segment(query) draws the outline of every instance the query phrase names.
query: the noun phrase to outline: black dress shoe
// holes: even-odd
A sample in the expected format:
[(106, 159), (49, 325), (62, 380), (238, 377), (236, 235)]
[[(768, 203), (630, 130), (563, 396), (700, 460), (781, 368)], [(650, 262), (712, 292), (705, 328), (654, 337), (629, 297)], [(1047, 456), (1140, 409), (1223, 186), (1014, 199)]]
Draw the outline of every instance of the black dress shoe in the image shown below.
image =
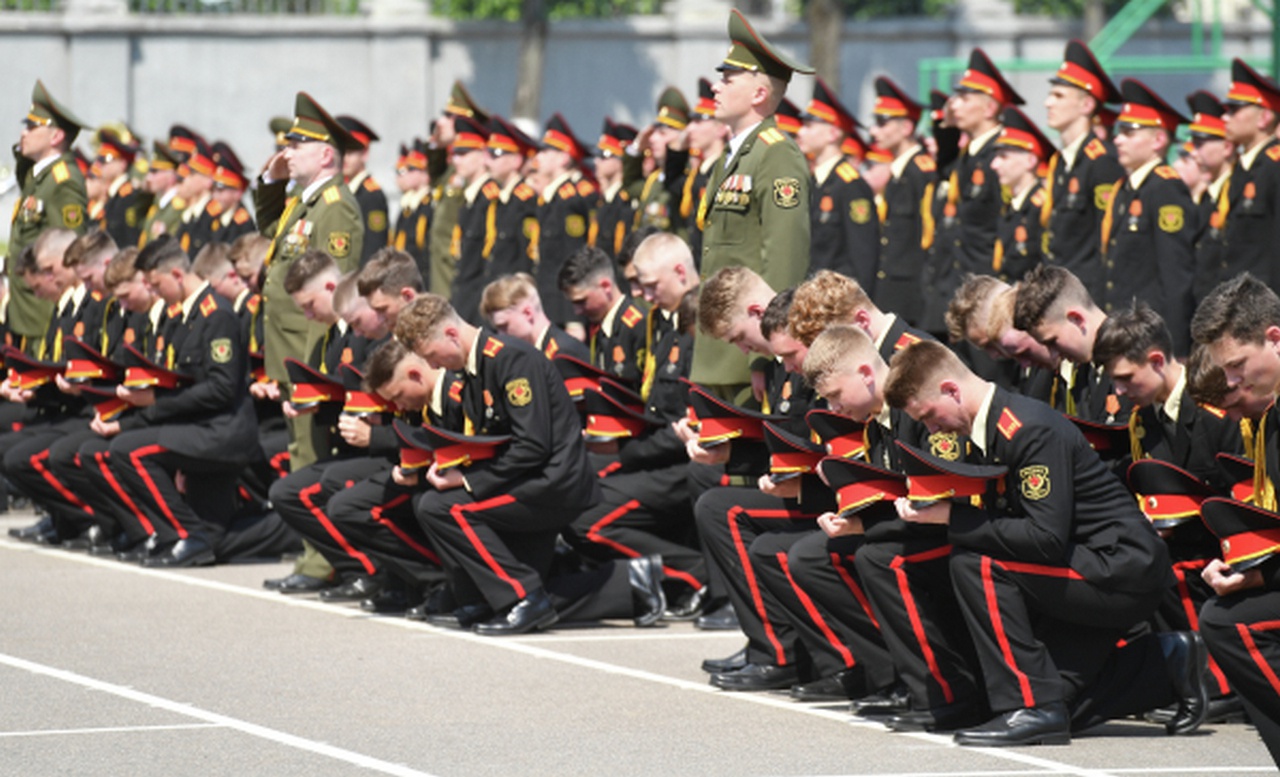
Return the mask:
[(919, 732), (952, 731), (978, 725), (987, 719), (988, 715), (985, 711), (969, 703), (958, 702), (951, 704), (924, 710), (911, 710), (888, 717), (883, 723), (891, 730), (901, 732)]
[(725, 691), (757, 691), (786, 689), (795, 684), (798, 678), (798, 670), (793, 666), (780, 666), (768, 664), (748, 664), (739, 670), (714, 674), (710, 677), (710, 684)]
[(790, 696), (797, 701), (808, 702), (847, 701), (862, 695), (866, 691), (861, 671), (848, 669), (817, 680), (792, 686)]
[(346, 581), (340, 585), (319, 591), (318, 598), (322, 601), (333, 603), (350, 602), (358, 602), (376, 595), (382, 588), (381, 583), (372, 577), (362, 575)]
[(488, 636), (519, 635), (550, 627), (558, 621), (558, 616), (546, 592), (539, 588), (528, 593), (526, 597), (518, 602), (505, 614), (476, 625), (474, 630), (478, 634)]
[(413, 620), (423, 620), (430, 625), (455, 630), (470, 630), (473, 626), (490, 620), (494, 615), (493, 610), (486, 604), (482, 603), (461, 606), (448, 613), (440, 613), (430, 612), (425, 602), (422, 606), (412, 608), (406, 612), (406, 617)]
[(957, 731), (954, 737), (956, 743), (962, 745), (986, 746), (1064, 745), (1070, 743), (1070, 719), (1064, 702), (1054, 702), (1040, 707), (1023, 708), (1004, 713), (978, 727)]
[(214, 551), (211, 545), (203, 539), (189, 536), (185, 539), (180, 540), (166, 553), (145, 559), (142, 563), (143, 567), (154, 568), (185, 568), (211, 565), (215, 563), (216, 559)]
[(702, 662), (701, 667), (703, 671), (712, 674), (736, 671), (744, 668), (747, 664), (747, 647), (745, 646), (736, 652), (725, 658), (719, 659), (707, 659)]
[(909, 711), (909, 694), (904, 683), (898, 682), (889, 688), (880, 690), (870, 695), (854, 700), (851, 705), (851, 712), (856, 715), (867, 716), (895, 715)]
[(1165, 657), (1166, 667), (1172, 687), (1177, 698), (1177, 712), (1164, 724), (1169, 735), (1181, 735), (1193, 732), (1203, 724), (1209, 713), (1208, 689), (1205, 679), (1208, 663), (1208, 653), (1206, 645), (1200, 635), (1194, 632), (1161, 632), (1157, 636)]
[(414, 603), (409, 594), (404, 588), (396, 586), (383, 589), (373, 596), (360, 601), (360, 610), (367, 612), (383, 615), (403, 615)]
[(317, 592), (329, 587), (333, 584), (325, 578), (319, 578), (298, 573), (294, 573), (282, 578), (265, 580), (263, 584), (266, 588), (279, 591), (284, 594), (296, 594)]
[(725, 604), (713, 611), (697, 617), (694, 622), (695, 627), (701, 630), (715, 631), (720, 630), (740, 630), (740, 624), (732, 603), (726, 602)]
[(662, 586), (663, 574), (661, 558), (658, 554), (633, 559), (628, 562), (628, 578), (631, 589), (634, 611), (634, 624), (638, 627), (647, 627), (655, 625), (662, 617), (666, 609), (666, 598)]
[(693, 620), (704, 611), (705, 601), (707, 590), (705, 586), (689, 594), (678, 602), (669, 607), (663, 614), (663, 619), (669, 621), (684, 621)]
[(9, 536), (22, 541), (29, 541), (34, 542), (39, 535), (47, 535), (51, 534), (56, 536), (56, 529), (51, 517), (46, 516), (32, 524), (25, 527), (9, 529)]
[(142, 541), (117, 553), (117, 558), (121, 561), (128, 563), (139, 563), (144, 561), (148, 558), (166, 553), (173, 546), (173, 542), (162, 543), (154, 533)]

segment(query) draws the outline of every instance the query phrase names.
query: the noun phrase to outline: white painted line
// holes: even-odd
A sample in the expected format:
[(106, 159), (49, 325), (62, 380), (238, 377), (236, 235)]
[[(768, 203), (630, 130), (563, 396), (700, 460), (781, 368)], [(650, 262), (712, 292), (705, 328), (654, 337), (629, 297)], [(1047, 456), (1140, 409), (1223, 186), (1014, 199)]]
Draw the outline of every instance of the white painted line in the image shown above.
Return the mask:
[(430, 774), (399, 764), (392, 763), (324, 743), (307, 739), (196, 707), (68, 671), (51, 667), (0, 653), (0, 664), (98, 691), (226, 728), (283, 745), (348, 763), (377, 772), (398, 777), (434, 777)]
[(1196, 767), (1142, 767), (1109, 769), (1114, 774), (1185, 774), (1194, 775), (1215, 774), (1238, 774), (1259, 773), (1276, 774), (1278, 770), (1274, 767), (1261, 766), (1257, 767), (1241, 766), (1198, 766)]
[(664, 629), (639, 629), (626, 633), (597, 634), (589, 635), (575, 635), (571, 632), (556, 632), (508, 638), (504, 641), (513, 641), (525, 643), (575, 643), (632, 641), (723, 640), (731, 640), (741, 643), (745, 639), (741, 633), (699, 631), (695, 632), (669, 632)]
[(124, 727), (105, 727), (70, 729), (31, 730), (25, 731), (0, 732), (0, 738), (9, 738), (43, 736), (52, 736), (115, 733), (124, 733), (198, 729), (219, 728), (225, 728), (221, 724), (213, 723), (195, 723), (193, 724), (147, 725)]

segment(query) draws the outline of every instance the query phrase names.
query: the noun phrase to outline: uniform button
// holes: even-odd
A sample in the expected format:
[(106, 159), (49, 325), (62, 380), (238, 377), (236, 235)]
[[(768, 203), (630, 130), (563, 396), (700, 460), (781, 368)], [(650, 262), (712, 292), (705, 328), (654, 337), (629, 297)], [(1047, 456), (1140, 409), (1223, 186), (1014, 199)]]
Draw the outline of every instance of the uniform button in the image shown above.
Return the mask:
[(1114, 263), (1112, 260), (1108, 260), (1106, 265), (1108, 269), (1112, 269), (1114, 267)]
[(1114, 289), (1114, 285), (1112, 281), (1108, 281), (1106, 285), (1108, 290)]
[(887, 237), (882, 237), (881, 240), (881, 244), (887, 246), (889, 243)]
[(880, 279), (884, 279), (887, 277), (885, 272), (883, 271), (878, 271), (877, 274), (877, 278)]

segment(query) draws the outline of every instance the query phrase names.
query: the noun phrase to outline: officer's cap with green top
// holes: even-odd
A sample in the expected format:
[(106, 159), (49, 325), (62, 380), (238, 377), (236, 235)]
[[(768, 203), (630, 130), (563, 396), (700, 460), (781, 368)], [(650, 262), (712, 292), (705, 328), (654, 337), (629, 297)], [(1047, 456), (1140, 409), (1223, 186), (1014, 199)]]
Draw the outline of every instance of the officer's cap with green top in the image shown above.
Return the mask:
[(449, 99), (444, 110), (446, 114), (470, 118), (482, 125), (486, 124), (490, 116), (489, 112), (481, 108), (470, 94), (461, 81), (455, 81), (452, 87)]
[(332, 116), (326, 111), (307, 92), (298, 92), (295, 103), (295, 118), (286, 137), (291, 140), (324, 142), (346, 151), (360, 150), (364, 147)]
[(690, 120), (690, 107), (684, 95), (677, 87), (667, 87), (660, 95), (657, 106), (657, 116), (656, 123), (682, 131), (688, 124)]
[(723, 62), (716, 69), (720, 71), (733, 70), (764, 73), (789, 83), (793, 72), (812, 74), (816, 71), (810, 66), (799, 63), (783, 54), (754, 29), (739, 10), (733, 9), (729, 19), (728, 30), (732, 45)]
[(74, 114), (51, 95), (41, 80), (37, 80), (32, 93), (32, 103), (25, 121), (44, 126), (55, 125), (64, 131), (68, 148), (74, 142), (81, 129), (86, 129), (90, 127), (78, 118)]

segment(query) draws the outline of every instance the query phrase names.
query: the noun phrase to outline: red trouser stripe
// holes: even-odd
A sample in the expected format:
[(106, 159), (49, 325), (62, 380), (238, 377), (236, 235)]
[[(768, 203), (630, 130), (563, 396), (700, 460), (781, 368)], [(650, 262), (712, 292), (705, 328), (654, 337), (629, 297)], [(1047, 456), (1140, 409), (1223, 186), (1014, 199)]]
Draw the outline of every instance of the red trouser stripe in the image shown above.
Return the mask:
[(34, 470), (65, 500), (73, 506), (82, 510), (90, 515), (94, 514), (93, 508), (84, 503), (72, 492), (63, 485), (58, 479), (44, 464), (50, 455), (47, 449), (30, 457), (29, 460)]
[(355, 548), (345, 537), (332, 522), (323, 509), (314, 503), (313, 498), (322, 488), (322, 483), (316, 483), (299, 490), (299, 498), (302, 503), (323, 527), (328, 534), (336, 541), (340, 548), (352, 558), (359, 561), (369, 575), (374, 575), (377, 571), (376, 567), (366, 555)]
[(1280, 695), (1280, 679), (1262, 654), (1253, 637), (1252, 630), (1267, 630), (1275, 627), (1275, 622), (1263, 622), (1251, 626), (1247, 624), (1236, 624), (1238, 632), (1244, 645), (1260, 671), (1270, 684), (1274, 692)]
[(622, 465), (620, 461), (616, 461), (608, 464), (597, 472), (597, 478), (604, 478), (613, 473), (621, 469)]
[[(1007, 635), (1004, 629), (992, 573), (992, 558), (983, 556), (981, 563), (981, 572), (986, 598), (986, 602), (993, 630), (1006, 664), (1018, 680), (1025, 707), (1030, 708), (1036, 706), (1031, 686), (1028, 678), (1017, 666)], [(1001, 562), (1002, 567), (1008, 562)]]
[[(919, 561), (924, 555), (936, 559), (938, 548), (928, 552), (909, 557), (896, 556), (891, 563), (898, 585), (913, 631), (930, 672), (941, 689), (947, 703), (954, 703), (954, 696), (948, 681), (943, 676), (919, 615), (919, 611), (903, 565), (914, 559)], [(948, 545), (946, 552), (951, 551)]]
[(759, 587), (754, 568), (748, 555), (747, 549), (743, 541), (737, 519), (741, 515), (755, 515), (766, 518), (768, 513), (781, 513), (785, 515), (787, 511), (767, 511), (751, 512), (739, 506), (735, 506), (727, 512), (727, 524), (742, 567), (742, 572), (751, 595), (753, 606), (763, 625), (766, 637), (774, 650), (777, 666), (786, 666), (789, 662), (768, 615)]
[(1013, 573), (1062, 578), (1073, 580), (1085, 580), (1081, 574), (1070, 568), (1004, 560), (993, 561), (1003, 569)]
[(179, 537), (183, 539), (187, 538), (188, 533), (178, 520), (165, 500), (145, 467), (140, 460), (145, 457), (165, 452), (165, 448), (158, 445), (149, 445), (136, 449), (130, 453), (130, 461), (144, 482), (162, 513), (165, 517), (175, 528)]
[(284, 451), (273, 456), (269, 461), (269, 465), (277, 474), (281, 478), (286, 477), (290, 472), (289, 464), (290, 460), (290, 455), (288, 451)]
[(136, 504), (122, 486), (117, 481), (107, 462), (109, 452), (96, 452), (94, 457), (104, 478), (115, 493), (133, 514), (147, 534), (153, 534), (155, 530), (146, 514), (138, 508)]
[(830, 556), (832, 565), (874, 626), (880, 630), (880, 625), (866, 596), (860, 586), (845, 566), (840, 555), (832, 552)]
[(838, 653), (847, 668), (855, 666), (856, 662), (851, 652), (830, 628), (806, 592), (795, 581), (790, 571), (786, 553), (780, 552), (775, 555), (785, 575), (795, 594), (810, 618), (819, 629), (827, 641)]
[[(1176, 579), (1178, 594), (1190, 628), (1194, 631), (1200, 631), (1198, 613), (1187, 582), (1187, 571), (1198, 572), (1207, 566), (1208, 561), (1203, 559), (1174, 562), (1173, 571)], [(1230, 687), (1226, 677), (1214, 658), (1209, 656), (1209, 669), (1214, 678), (1221, 694), (1225, 695), (1230, 693)]]
[(384, 511), (396, 508), (410, 498), (410, 494), (401, 494), (386, 503), (373, 507), (370, 513), (371, 519), (385, 526), (399, 539), (414, 550), (428, 559), (436, 565), (440, 565), (439, 557), (430, 549), (417, 542), (393, 521), (383, 515)]
[(450, 514), (489, 568), (499, 579), (511, 586), (519, 599), (523, 599), (528, 595), (523, 585), (512, 577), (499, 565), (466, 519), (466, 513), (482, 511), (514, 503), (514, 498), (508, 494), (478, 502), (452, 505)]
[[(628, 513), (641, 507), (640, 503), (634, 499), (627, 502), (617, 509), (605, 515), (587, 531), (587, 539), (595, 543), (603, 545), (629, 558), (637, 558), (642, 555), (639, 551), (612, 540), (601, 533), (601, 530)], [(702, 583), (689, 573), (664, 565), (663, 570), (666, 577), (680, 580), (688, 585), (696, 591), (702, 587)]]

